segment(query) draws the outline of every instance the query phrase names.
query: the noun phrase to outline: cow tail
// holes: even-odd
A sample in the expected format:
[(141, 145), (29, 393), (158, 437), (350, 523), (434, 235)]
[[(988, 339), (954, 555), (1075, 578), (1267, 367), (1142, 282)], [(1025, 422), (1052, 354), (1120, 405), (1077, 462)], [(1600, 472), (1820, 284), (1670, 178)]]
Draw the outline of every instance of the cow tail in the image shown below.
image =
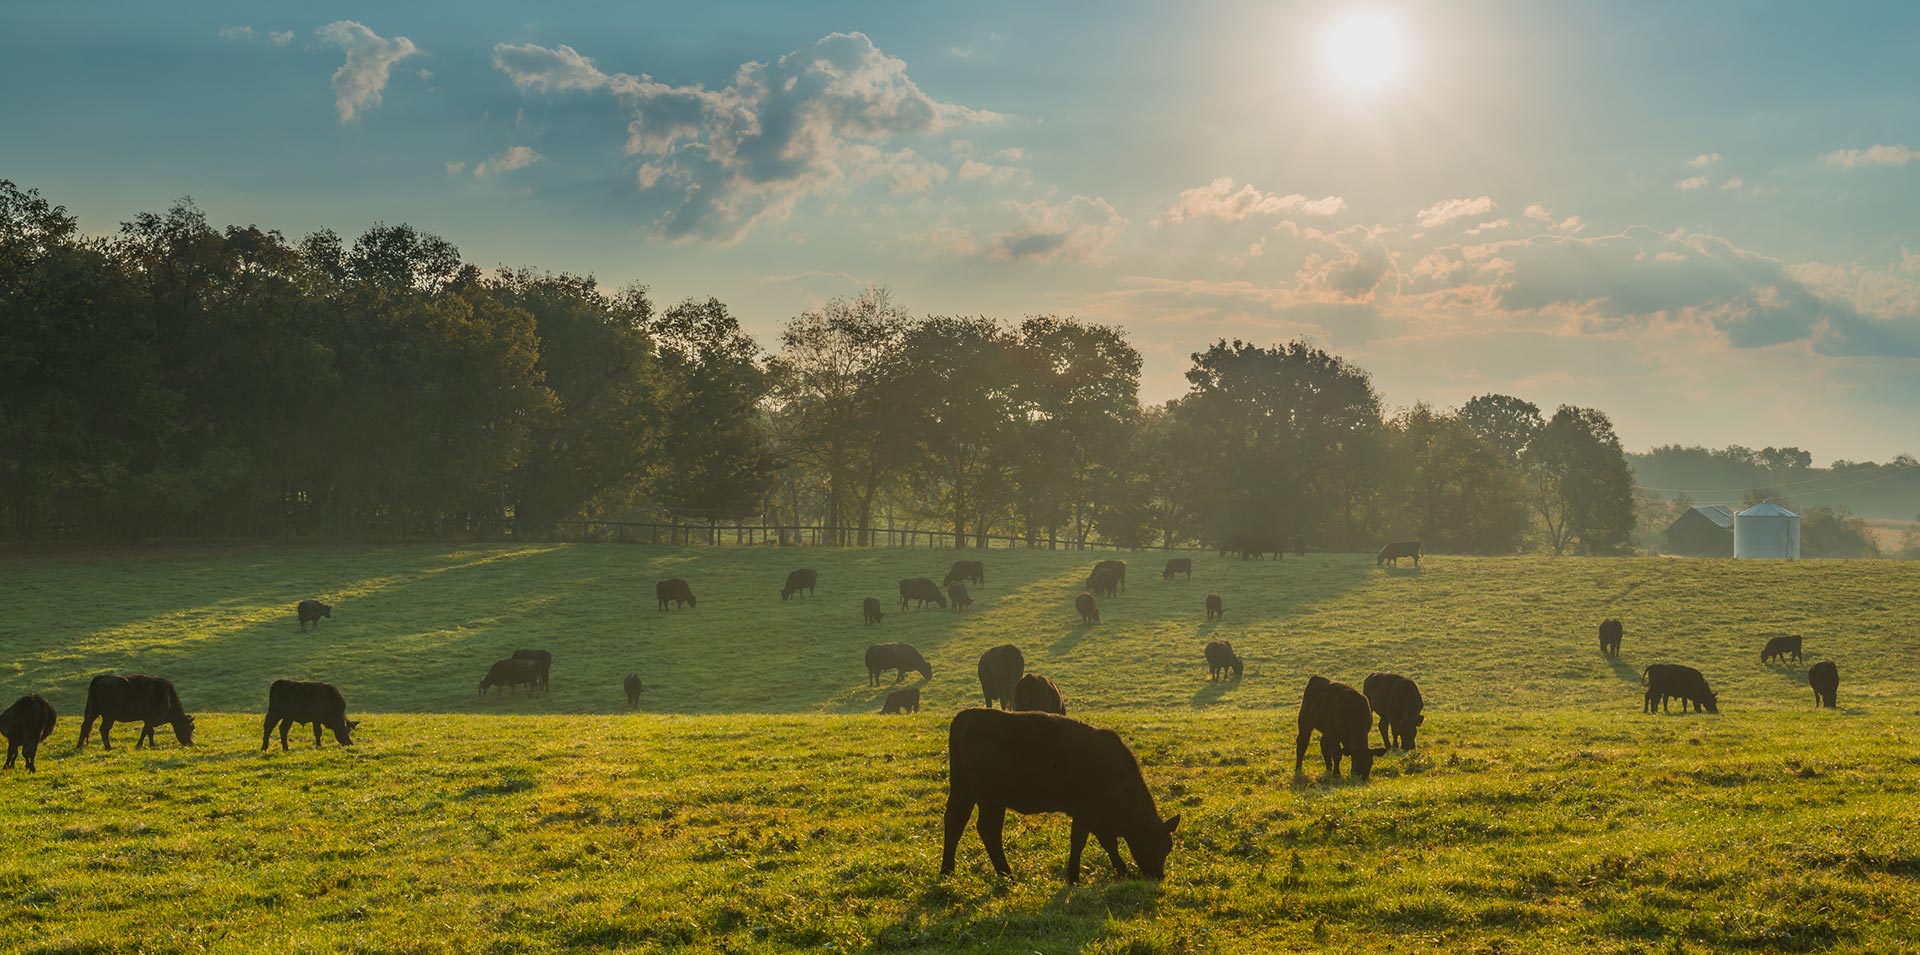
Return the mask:
[(1642, 685), (1645, 687), (1650, 685), (1650, 667), (1646, 669), (1643, 669), (1642, 678)]

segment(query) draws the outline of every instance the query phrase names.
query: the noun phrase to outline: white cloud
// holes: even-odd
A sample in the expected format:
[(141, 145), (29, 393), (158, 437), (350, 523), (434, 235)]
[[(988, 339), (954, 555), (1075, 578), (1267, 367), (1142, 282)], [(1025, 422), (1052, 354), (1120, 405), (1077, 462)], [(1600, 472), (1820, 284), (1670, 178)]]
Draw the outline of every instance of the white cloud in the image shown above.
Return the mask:
[(1281, 195), (1264, 192), (1247, 183), (1235, 191), (1233, 178), (1222, 176), (1203, 186), (1183, 190), (1175, 204), (1150, 223), (1156, 228), (1164, 223), (1170, 225), (1208, 217), (1233, 222), (1259, 215), (1278, 215), (1296, 212), (1314, 217), (1331, 217), (1345, 209), (1345, 200), (1337, 195), (1313, 199), (1300, 194)]
[(1690, 160), (1687, 165), (1697, 168), (1704, 169), (1720, 161), (1722, 157), (1717, 153), (1705, 153), (1697, 156)]
[(406, 37), (382, 38), (357, 21), (342, 20), (330, 23), (316, 32), (321, 41), (345, 50), (345, 62), (331, 77), (340, 124), (352, 122), (365, 110), (379, 105), (393, 65), (420, 52), (413, 42)]
[(468, 164), (464, 161), (453, 161), (445, 163), (446, 172), (450, 175), (457, 175), (463, 172), (466, 168)]
[(1690, 191), (1699, 189), (1708, 185), (1710, 181), (1708, 177), (1704, 176), (1695, 176), (1675, 182), (1676, 188), (1685, 191)]
[(1049, 262), (1080, 262), (1103, 265), (1111, 261), (1104, 252), (1129, 222), (1103, 198), (1076, 195), (1064, 203), (1055, 204), (1042, 200), (1013, 204), (1024, 222), (1020, 228), (994, 236), (987, 246), (987, 253), (997, 258)]
[(1538, 203), (1528, 204), (1522, 214), (1528, 218), (1544, 221), (1551, 221), (1553, 217), (1551, 211), (1543, 205)]
[(1484, 195), (1477, 198), (1464, 198), (1444, 200), (1422, 210), (1416, 214), (1416, 220), (1422, 228), (1434, 228), (1445, 223), (1462, 217), (1482, 215), (1492, 210), (1494, 204), (1490, 197)]
[(1837, 150), (1826, 155), (1823, 160), (1828, 166), (1838, 168), (1853, 168), (1878, 165), (1903, 165), (1920, 160), (1920, 152), (1903, 145), (1875, 145), (1864, 150)]
[(223, 27), (218, 32), (219, 38), (230, 40), (250, 40), (253, 36), (253, 30), (251, 26), (242, 25)]
[(651, 163), (643, 163), (636, 172), (636, 184), (639, 190), (644, 191), (650, 189), (664, 177), (666, 171), (658, 166)]
[(284, 31), (271, 31), (269, 34), (269, 39), (272, 44), (278, 46), (284, 46), (290, 44), (294, 36), (294, 31), (290, 30)]
[(1735, 190), (1740, 188), (1745, 184), (1742, 178), (1736, 176), (1728, 179), (1721, 183), (1719, 187), (1722, 190)]
[(474, 176), (481, 178), (525, 168), (544, 158), (528, 146), (516, 145), (477, 164), (474, 168)]

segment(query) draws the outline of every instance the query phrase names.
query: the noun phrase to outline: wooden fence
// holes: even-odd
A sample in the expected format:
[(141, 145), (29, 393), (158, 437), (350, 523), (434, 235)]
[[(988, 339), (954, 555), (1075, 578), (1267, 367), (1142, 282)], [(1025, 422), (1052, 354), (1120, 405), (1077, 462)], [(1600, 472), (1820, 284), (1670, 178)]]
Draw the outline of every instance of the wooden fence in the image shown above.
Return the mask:
[[(479, 521), (387, 521), (367, 523), (368, 537), (414, 539), (469, 538), (507, 540), (628, 543), (677, 546), (835, 546), (909, 549), (958, 549), (954, 532), (913, 528), (832, 529), (824, 526), (705, 522), (649, 522), (598, 520), (531, 521), (483, 520)], [(1106, 541), (966, 533), (964, 548), (1071, 550), (1158, 550), (1172, 552), (1205, 552), (1208, 548), (1189, 546), (1156, 546), (1128, 547)]]

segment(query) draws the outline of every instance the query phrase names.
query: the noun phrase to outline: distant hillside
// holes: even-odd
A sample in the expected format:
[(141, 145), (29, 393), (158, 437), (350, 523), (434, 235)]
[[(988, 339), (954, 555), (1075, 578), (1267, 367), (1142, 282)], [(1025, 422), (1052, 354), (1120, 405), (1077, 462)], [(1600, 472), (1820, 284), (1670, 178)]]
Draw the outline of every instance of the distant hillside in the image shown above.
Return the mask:
[(1640, 486), (1672, 498), (1684, 493), (1696, 504), (1739, 504), (1748, 490), (1765, 489), (1790, 505), (1804, 508), (1815, 506), (1846, 507), (1856, 515), (1875, 521), (1912, 521), (1920, 511), (1920, 463), (1903, 454), (1889, 464), (1838, 462), (1827, 468), (1799, 467), (1769, 467), (1761, 455), (1739, 448), (1722, 449), (1664, 447), (1644, 453), (1626, 455)]

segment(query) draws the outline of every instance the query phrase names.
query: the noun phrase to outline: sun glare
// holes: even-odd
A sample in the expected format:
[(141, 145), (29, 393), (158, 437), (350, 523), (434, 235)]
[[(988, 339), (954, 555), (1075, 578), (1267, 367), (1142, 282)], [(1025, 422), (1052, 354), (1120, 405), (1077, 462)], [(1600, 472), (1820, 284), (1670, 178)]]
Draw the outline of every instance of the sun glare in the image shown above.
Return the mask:
[(1340, 17), (1327, 26), (1321, 37), (1322, 71), (1334, 85), (1356, 94), (1378, 93), (1394, 82), (1406, 68), (1407, 41), (1403, 25), (1396, 17), (1380, 12), (1354, 12)]

